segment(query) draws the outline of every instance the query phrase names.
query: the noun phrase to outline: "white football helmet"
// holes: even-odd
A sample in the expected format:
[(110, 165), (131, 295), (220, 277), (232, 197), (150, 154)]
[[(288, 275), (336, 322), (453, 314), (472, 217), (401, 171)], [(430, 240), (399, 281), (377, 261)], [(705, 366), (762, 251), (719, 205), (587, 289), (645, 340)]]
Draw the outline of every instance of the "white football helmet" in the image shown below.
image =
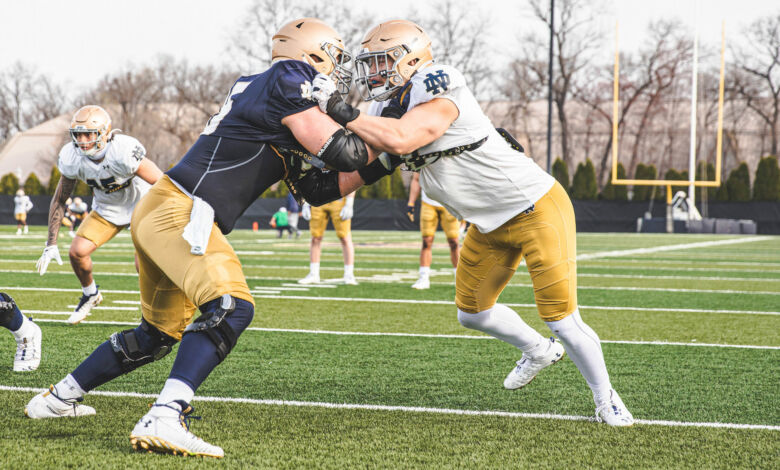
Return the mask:
[(356, 58), (356, 82), (360, 85), (361, 93), (365, 101), (384, 101), (391, 98), (404, 84), (408, 82), (416, 71), (432, 63), (433, 59), (431, 40), (421, 27), (409, 20), (392, 20), (380, 24), (369, 31), (362, 40), (361, 51)]
[[(74, 114), (70, 126), (69, 132), (74, 145), (81, 154), (92, 159), (100, 159), (96, 156), (106, 147), (111, 135), (111, 120), (109, 115), (102, 107), (94, 105), (89, 105), (81, 108)], [(86, 140), (82, 137), (86, 135)]]
[(336, 31), (321, 20), (314, 18), (301, 18), (289, 22), (282, 26), (272, 39), (272, 61), (288, 59), (299, 60), (308, 63), (318, 71), (333, 78), (337, 84), (339, 93), (347, 94), (352, 82), (352, 72), (348, 65), (353, 57), (347, 52), (343, 41)]

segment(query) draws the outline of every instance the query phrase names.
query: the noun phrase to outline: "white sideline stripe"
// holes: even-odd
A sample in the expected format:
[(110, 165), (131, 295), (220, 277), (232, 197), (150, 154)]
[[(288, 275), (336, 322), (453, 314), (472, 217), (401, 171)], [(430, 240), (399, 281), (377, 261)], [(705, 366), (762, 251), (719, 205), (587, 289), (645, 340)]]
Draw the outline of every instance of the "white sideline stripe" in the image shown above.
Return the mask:
[[(256, 405), (307, 407), (338, 409), (379, 411), (396, 411), (418, 413), (477, 416), (492, 416), (512, 418), (564, 420), (568, 421), (595, 421), (595, 417), (541, 413), (530, 413), (484, 410), (468, 410), (458, 409), (388, 405), (315, 402), (311, 402), (291, 400), (279, 400), (202, 396), (194, 396), (193, 401), (225, 403), (240, 403)], [(681, 427), (694, 427), (780, 431), (780, 426), (748, 424), (709, 422), (686, 422), (636, 419), (636, 424)], [(149, 398), (156, 399), (158, 395), (133, 392), (91, 391), (90, 395), (113, 397)], [(0, 391), (41, 393), (49, 389), (44, 388), (22, 387), (0, 385)]]
[[(778, 311), (727, 310), (713, 309), (672, 308), (652, 307), (614, 306), (597, 306), (579, 305), (580, 308), (598, 310), (622, 311), (626, 310), (635, 311), (687, 313), (741, 314), (746, 315), (766, 315), (775, 316), (780, 315)], [(381, 303), (454, 305), (454, 301), (436, 300), (408, 299), (349, 298), (343, 297), (321, 297), (282, 295), (259, 294), (254, 297), (261, 298), (275, 299), (340, 301), (351, 302), (376, 302)], [(81, 289), (54, 288), (13, 287), (7, 286), (0, 286), (0, 291), (41, 291), (64, 292), (82, 292)], [(100, 290), (104, 293), (111, 293), (140, 295), (140, 291), (108, 290)], [(508, 307), (531, 308), (536, 308), (536, 304), (510, 303), (505, 303)]]
[(659, 246), (655, 247), (608, 251), (582, 254), (577, 257), (577, 260), (587, 260), (611, 257), (629, 256), (636, 254), (647, 254), (660, 252), (692, 249), (735, 244), (769, 240), (772, 237), (764, 236), (751, 236), (732, 239), (711, 241)]
[[(391, 299), (369, 298), (325, 297), (298, 296), (296, 295), (258, 295), (257, 298), (304, 300), (320, 300), (354, 302), (370, 302), (387, 303), (420, 304), (449, 305), (455, 305), (454, 301), (413, 299)], [(594, 306), (578, 305), (582, 309), (621, 310), (644, 311), (693, 313), (743, 314), (770, 315), (780, 315), (780, 312), (768, 311), (717, 310), (699, 309), (684, 309), (662, 308), (610, 306)], [(510, 303), (505, 303), (508, 307), (537, 308), (536, 304)]]
[[(724, 289), (720, 290), (714, 289), (694, 289), (655, 287), (613, 286), (589, 286), (579, 285), (578, 290), (603, 290), (626, 291), (650, 291), (692, 293), (726, 294), (739, 295), (763, 295), (780, 296), (780, 292), (766, 291), (749, 291)], [(286, 281), (290, 278), (251, 276), (245, 276), (245, 280), (263, 280)], [(362, 282), (371, 283), (386, 283), (390, 281), (389, 277), (378, 280), (373, 278), (358, 276), (357, 279)], [(138, 277), (138, 273), (102, 273), (106, 276)], [(38, 272), (33, 270), (0, 270), (3, 273), (20, 273), (29, 274)], [(506, 287), (512, 287), (533, 288), (532, 284), (516, 283), (512, 283)], [(50, 271), (51, 274), (65, 275), (72, 276), (72, 271)], [(339, 283), (340, 278), (335, 278), (322, 281), (325, 282)], [(268, 289), (281, 290), (291, 290), (286, 288), (269, 286)], [(395, 273), (400, 275), (417, 276), (403, 271)], [(452, 283), (442, 283), (442, 285), (448, 285)]]
[[(418, 333), (374, 332), (359, 332), (324, 330), (288, 329), (279, 328), (247, 327), (248, 331), (312, 334), (355, 336), (379, 336), (412, 337), (479, 340), (492, 340), (497, 338), (485, 335), (428, 334)], [(705, 343), (691, 343), (656, 341), (633, 341), (611, 340), (601, 340), (601, 343), (616, 344), (667, 346), (683, 346), (749, 349), (772, 350), (780, 350), (780, 346), (740, 345)], [(137, 322), (98, 321), (84, 321), (80, 324), (88, 324), (137, 325)], [(62, 320), (47, 319), (35, 319), (36, 322), (66, 323)]]
[(662, 275), (621, 274), (582, 273), (578, 272), (576, 277), (607, 278), (651, 279), (674, 280), (697, 281), (727, 281), (731, 282), (735, 281), (758, 282), (780, 282), (780, 278), (734, 277), (699, 276), (684, 276)]

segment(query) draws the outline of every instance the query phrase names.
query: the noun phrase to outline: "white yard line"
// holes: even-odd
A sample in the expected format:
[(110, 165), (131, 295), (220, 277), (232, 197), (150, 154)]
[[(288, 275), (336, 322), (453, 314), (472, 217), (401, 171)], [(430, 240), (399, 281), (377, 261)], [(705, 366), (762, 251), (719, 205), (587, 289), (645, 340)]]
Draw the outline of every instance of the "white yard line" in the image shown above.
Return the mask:
[[(756, 315), (765, 315), (776, 316), (780, 315), (780, 311), (767, 311), (720, 309), (667, 308), (663, 307), (606, 306), (598, 306), (580, 305), (580, 309), (585, 309), (617, 311), (637, 311), (683, 313), (702, 313), (725, 314)], [(315, 300), (345, 302), (366, 302), (412, 304), (455, 305), (453, 301), (441, 300), (406, 299), (359, 298), (347, 297), (324, 297), (310, 296), (257, 294), (256, 298), (303, 300)], [(0, 291), (39, 291), (80, 293), (82, 289), (24, 287), (0, 286)], [(100, 290), (104, 293), (110, 293), (136, 295), (140, 295), (140, 291), (110, 290)], [(505, 303), (508, 307), (531, 308), (536, 308), (536, 304), (524, 303)]]
[[(328, 335), (351, 336), (372, 336), (411, 337), (445, 339), (490, 340), (496, 339), (486, 335), (427, 334), (421, 333), (375, 332), (340, 331), (332, 330), (287, 329), (282, 328), (248, 327), (247, 331)], [(657, 341), (633, 341), (611, 340), (601, 340), (601, 343), (612, 344), (620, 344), (666, 346), (706, 347), (771, 350), (780, 350), (780, 346), (742, 345), (707, 343), (692, 343)], [(83, 321), (81, 324), (91, 324), (100, 325), (104, 324), (117, 325), (137, 325), (138, 322), (97, 321)], [(65, 323), (65, 320), (45, 319), (36, 319), (35, 322)], [(60, 315), (60, 312), (49, 312), (53, 315)], [(69, 314), (68, 311), (61, 314)]]
[[(364, 404), (313, 402), (290, 400), (279, 400), (202, 396), (195, 396), (193, 401), (225, 403), (240, 403), (265, 406), (285, 406), (359, 410), (420, 413), (477, 416), (491, 416), (511, 418), (563, 420), (568, 421), (594, 421), (595, 417), (541, 413), (530, 413), (484, 410), (469, 410), (442, 408)], [(689, 422), (637, 419), (636, 424), (665, 426), (759, 430), (780, 431), (780, 426), (749, 424), (710, 422)], [(90, 395), (110, 397), (123, 397), (157, 399), (157, 394), (151, 394), (131, 392), (91, 391)], [(48, 390), (44, 388), (21, 387), (0, 385), (0, 391), (39, 393)]]
[(613, 257), (628, 256), (638, 254), (648, 254), (661, 252), (703, 248), (710, 247), (745, 243), (769, 240), (773, 237), (763, 236), (751, 236), (732, 239), (689, 243), (659, 246), (647, 248), (642, 248), (622, 250), (616, 250), (582, 254), (577, 257), (577, 261)]

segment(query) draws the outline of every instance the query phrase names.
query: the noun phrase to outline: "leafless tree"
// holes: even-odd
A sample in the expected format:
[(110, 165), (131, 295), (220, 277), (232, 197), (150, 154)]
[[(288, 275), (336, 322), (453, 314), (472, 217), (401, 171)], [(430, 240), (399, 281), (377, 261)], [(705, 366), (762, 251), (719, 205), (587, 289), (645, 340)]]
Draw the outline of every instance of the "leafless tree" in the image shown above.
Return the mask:
[(469, 87), (477, 97), (483, 96), (493, 88), (493, 71), (487, 54), (490, 48), (490, 31), (491, 17), (483, 12), (476, 12), (472, 6), (455, 0), (441, 0), (425, 11), (419, 23), (432, 39), (434, 56), (437, 62), (453, 66), (463, 74)]
[(0, 74), (0, 142), (16, 132), (20, 132), (39, 124), (60, 114), (66, 109), (68, 105), (61, 87), (42, 74), (37, 73), (33, 67), (17, 62)]
[(744, 100), (747, 107), (757, 114), (763, 121), (770, 139), (769, 153), (776, 155), (778, 150), (778, 122), (780, 118), (780, 13), (757, 20), (744, 30), (745, 45), (734, 49), (735, 65), (731, 79), (730, 88)]
[[(554, 68), (553, 100), (560, 128), (562, 159), (567, 162), (570, 157), (569, 141), (570, 131), (569, 115), (566, 106), (583, 72), (590, 64), (593, 56), (602, 43), (602, 34), (595, 25), (596, 18), (600, 11), (600, 7), (584, 0), (561, 0), (556, 3), (556, 15), (553, 41), (556, 49)], [(533, 34), (524, 38), (530, 47), (523, 49), (534, 54), (524, 59), (529, 59), (537, 63), (546, 63), (547, 37)], [(548, 1), (543, 0), (528, 0), (534, 16), (545, 24), (549, 30), (551, 19)], [(546, 84), (547, 74), (546, 69), (536, 71), (537, 76)]]

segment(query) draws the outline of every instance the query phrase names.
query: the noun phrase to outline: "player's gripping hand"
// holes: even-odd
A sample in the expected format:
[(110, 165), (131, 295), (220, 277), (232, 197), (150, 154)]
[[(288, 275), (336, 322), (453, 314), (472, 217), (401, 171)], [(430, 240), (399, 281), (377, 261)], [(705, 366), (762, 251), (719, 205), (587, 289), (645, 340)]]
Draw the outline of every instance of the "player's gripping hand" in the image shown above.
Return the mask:
[(340, 216), (341, 220), (350, 220), (353, 216), (354, 211), (353, 208), (354, 199), (350, 198), (347, 198), (344, 206), (340, 212)]
[(323, 113), (327, 113), (327, 108), (328, 102), (331, 97), (337, 90), (336, 85), (332, 79), (327, 75), (320, 73), (318, 73), (312, 81), (312, 92), (311, 96), (318, 104)]
[(301, 215), (304, 219), (308, 221), (311, 220), (311, 208), (310, 204), (306, 203), (304, 203), (301, 210)]
[(406, 214), (409, 219), (411, 222), (415, 222), (415, 206), (413, 205), (408, 205), (406, 210)]
[(56, 260), (59, 265), (64, 264), (59, 253), (57, 245), (46, 246), (41, 256), (38, 260), (36, 264), (36, 268), (41, 276), (45, 274), (49, 264), (52, 260)]

